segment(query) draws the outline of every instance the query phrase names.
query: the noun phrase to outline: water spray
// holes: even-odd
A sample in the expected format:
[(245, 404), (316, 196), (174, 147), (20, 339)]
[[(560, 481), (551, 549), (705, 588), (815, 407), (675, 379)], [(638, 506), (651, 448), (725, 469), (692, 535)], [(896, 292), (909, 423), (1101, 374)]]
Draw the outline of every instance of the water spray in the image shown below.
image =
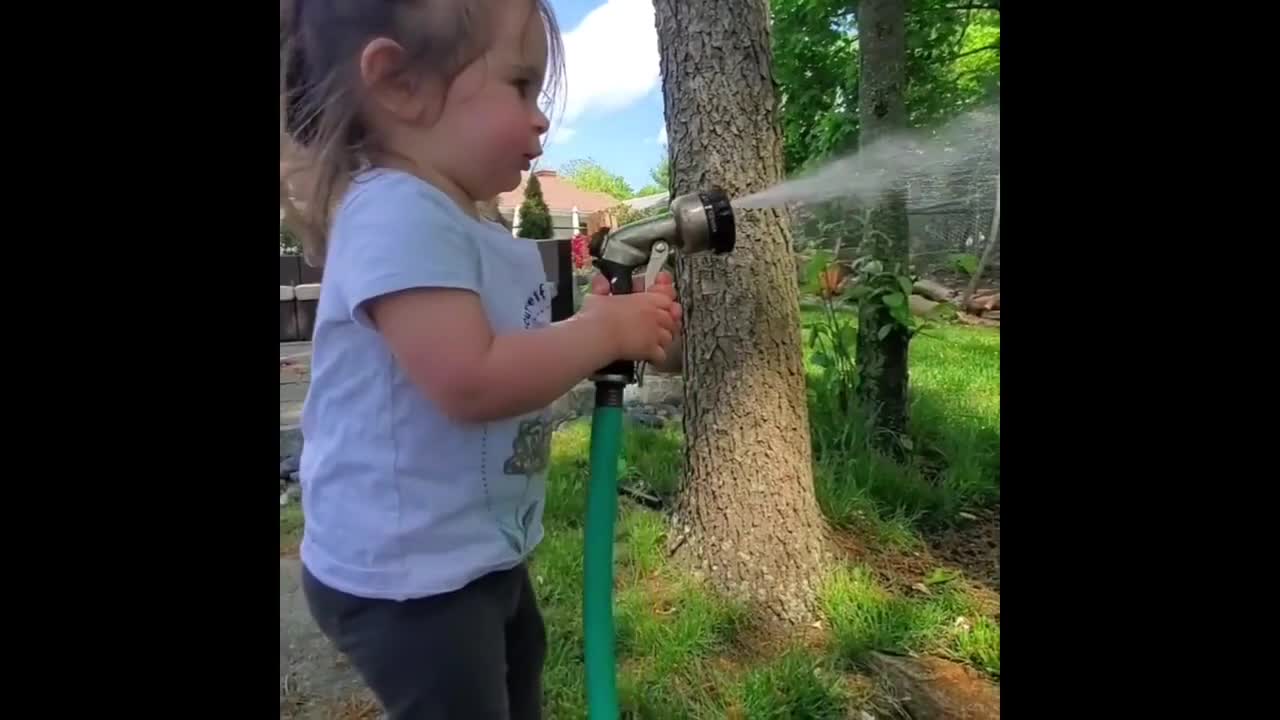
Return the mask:
[[(619, 713), (617, 696), (612, 593), (614, 532), (617, 509), (617, 464), (621, 442), (624, 387), (633, 382), (643, 383), (644, 365), (619, 360), (598, 371), (591, 378), (596, 387), (590, 442), (590, 474), (584, 536), (584, 656), (589, 720), (617, 720)], [(589, 247), (596, 267), (609, 282), (611, 294), (630, 294), (633, 290), (633, 276), (638, 268), (645, 266), (644, 287), (650, 289), (673, 251), (694, 255), (709, 250), (719, 255), (733, 250), (736, 239), (734, 216), (730, 201), (721, 190), (679, 195), (670, 202), (669, 213), (628, 224), (593, 239)]]

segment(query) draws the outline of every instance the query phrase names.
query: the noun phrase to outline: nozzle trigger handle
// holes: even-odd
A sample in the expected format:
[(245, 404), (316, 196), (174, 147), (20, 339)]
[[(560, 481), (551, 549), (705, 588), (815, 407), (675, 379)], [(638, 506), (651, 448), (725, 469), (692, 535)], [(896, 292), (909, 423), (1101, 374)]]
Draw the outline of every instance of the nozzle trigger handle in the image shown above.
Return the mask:
[[(597, 267), (610, 283), (610, 294), (614, 295), (631, 294), (633, 290), (633, 269), (605, 261), (597, 261)], [(596, 372), (592, 378), (595, 382), (611, 382), (623, 385), (635, 382), (635, 363), (625, 360), (618, 360)]]

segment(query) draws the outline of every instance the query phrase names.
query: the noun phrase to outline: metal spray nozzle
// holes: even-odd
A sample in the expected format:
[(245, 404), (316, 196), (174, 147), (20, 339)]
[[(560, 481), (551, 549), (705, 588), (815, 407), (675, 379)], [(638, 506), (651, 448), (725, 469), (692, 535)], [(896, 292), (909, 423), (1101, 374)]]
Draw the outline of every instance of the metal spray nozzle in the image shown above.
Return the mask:
[(684, 253), (696, 253), (710, 250), (718, 254), (730, 252), (735, 247), (736, 237), (733, 210), (726, 194), (719, 190), (679, 195), (671, 201), (668, 213), (622, 226), (605, 235), (593, 238), (590, 249), (592, 256), (616, 269), (633, 269), (649, 263), (652, 247), (660, 241), (666, 242), (669, 247)]

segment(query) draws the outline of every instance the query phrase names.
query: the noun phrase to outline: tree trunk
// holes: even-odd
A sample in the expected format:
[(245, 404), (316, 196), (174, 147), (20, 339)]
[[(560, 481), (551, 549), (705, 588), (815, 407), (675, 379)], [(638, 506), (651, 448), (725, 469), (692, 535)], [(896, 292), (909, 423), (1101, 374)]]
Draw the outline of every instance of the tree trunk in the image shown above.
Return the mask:
[[(904, 24), (906, 0), (862, 0), (858, 3), (856, 18), (860, 48), (859, 114), (861, 147), (865, 147), (888, 135), (906, 128), (906, 116), (904, 99), (906, 55)], [(881, 449), (898, 454), (900, 447), (896, 437), (906, 432), (908, 400), (908, 331), (896, 322), (885, 304), (877, 298), (860, 302), (856, 350), (858, 370), (858, 395)], [(872, 218), (873, 233), (867, 249), (887, 273), (906, 275), (909, 260), (905, 186), (900, 185), (885, 189), (877, 203)]]
[[(815, 618), (815, 595), (829, 556), (826, 529), (814, 494), (795, 264), (786, 217), (778, 210), (736, 211), (737, 247), (730, 255), (681, 257), (677, 265), (677, 285), (685, 310), (684, 367), (685, 378), (686, 481), (676, 507), (672, 551), (721, 592), (756, 603), (783, 621), (807, 622)], [(783, 178), (782, 140), (775, 94), (766, 0), (655, 0), (674, 195), (720, 186), (731, 198), (772, 186)]]

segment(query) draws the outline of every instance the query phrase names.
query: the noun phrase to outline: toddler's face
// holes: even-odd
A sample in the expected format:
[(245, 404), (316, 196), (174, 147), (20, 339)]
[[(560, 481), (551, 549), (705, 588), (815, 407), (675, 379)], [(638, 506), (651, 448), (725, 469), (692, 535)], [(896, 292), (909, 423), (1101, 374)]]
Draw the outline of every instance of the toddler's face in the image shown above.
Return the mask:
[(474, 199), (484, 199), (515, 188), (519, 183), (521, 175), (542, 152), (540, 138), (547, 130), (549, 121), (538, 105), (546, 72), (547, 44), (544, 26), (538, 14), (531, 11), (532, 3), (501, 3), (506, 8), (497, 19), (495, 42), (489, 52), (461, 72), (446, 95), (439, 122), (428, 131), (438, 165)]

